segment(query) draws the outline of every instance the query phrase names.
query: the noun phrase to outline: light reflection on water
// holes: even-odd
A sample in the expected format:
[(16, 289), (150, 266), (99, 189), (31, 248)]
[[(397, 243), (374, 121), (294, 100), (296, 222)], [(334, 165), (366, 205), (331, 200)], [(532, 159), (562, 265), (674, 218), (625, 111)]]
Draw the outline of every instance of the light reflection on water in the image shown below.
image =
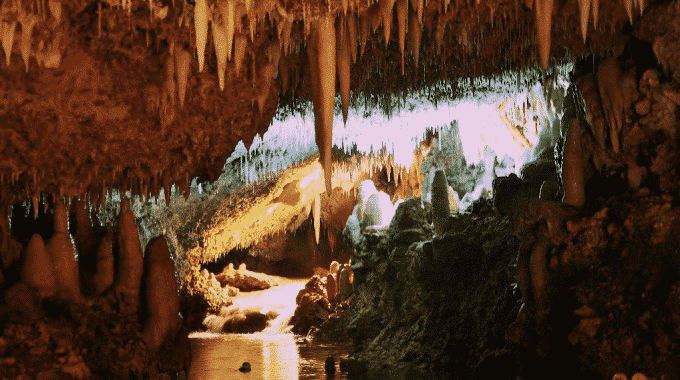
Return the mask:
[[(257, 309), (263, 312), (274, 310), (280, 314), (264, 332), (252, 334), (226, 334), (211, 332), (200, 332), (189, 334), (192, 347), (192, 366), (187, 380), (247, 379), (252, 380), (292, 380), (321, 379), (325, 378), (324, 365), (327, 356), (331, 355), (335, 358), (337, 370), (340, 358), (346, 358), (349, 346), (341, 344), (337, 345), (297, 345), (293, 334), (288, 332), (286, 326), (295, 309), (295, 296), (304, 286), (307, 280), (299, 280), (281, 279), (281, 284), (267, 290), (243, 293), (234, 299), (233, 308), (249, 309)], [(242, 374), (238, 369), (245, 362), (250, 362), (252, 371)], [(347, 377), (338, 371), (333, 379), (341, 380)]]

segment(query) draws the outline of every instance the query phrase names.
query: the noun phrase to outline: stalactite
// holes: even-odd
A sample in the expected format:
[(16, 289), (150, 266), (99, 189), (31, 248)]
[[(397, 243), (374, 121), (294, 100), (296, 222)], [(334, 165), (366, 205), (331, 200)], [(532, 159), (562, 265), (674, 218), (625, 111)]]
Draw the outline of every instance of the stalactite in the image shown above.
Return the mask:
[(331, 155), (333, 124), (333, 111), (334, 107), (336, 67), (335, 34), (333, 18), (329, 13), (318, 20), (316, 35), (316, 45), (312, 49), (318, 61), (316, 73), (312, 72), (312, 82), (317, 81), (318, 95), (314, 101), (315, 115), (315, 128), (316, 142), (320, 152), (320, 159), (324, 172), (327, 194), (331, 194), (332, 189), (331, 180)]
[(188, 77), (191, 59), (190, 53), (180, 48), (175, 51), (174, 57), (175, 59), (175, 67), (176, 81), (177, 85), (180, 108), (183, 108), (187, 89)]
[(414, 59), (415, 68), (418, 68), (420, 50), (422, 30), (422, 26), (418, 19), (416, 12), (411, 12), (408, 26), (409, 26), (410, 45)]
[[(349, 50), (349, 36), (347, 28), (339, 27), (336, 30), (336, 42), (337, 52), (336, 56), (337, 60), (336, 65), (339, 84), (342, 102), (342, 107), (343, 121), (346, 126), (347, 120), (349, 99), (350, 93), (350, 66), (351, 54)], [(344, 18), (339, 18), (341, 26), (344, 24)]]
[(583, 38), (584, 43), (586, 42), (587, 36), (588, 23), (590, 18), (591, 0), (579, 0), (580, 18), (581, 30)]
[(235, 37), (234, 44), (234, 60), (236, 75), (240, 77), (241, 75), (241, 69), (245, 56), (245, 52), (247, 44), (247, 40), (245, 36), (240, 34)]
[(208, 8), (205, 0), (196, 0), (194, 10), (194, 19), (196, 39), (196, 44), (199, 66), (199, 72), (202, 72), (205, 58), (205, 48), (207, 41), (208, 17)]
[(543, 70), (547, 70), (550, 58), (551, 38), (551, 26), (552, 20), (553, 0), (536, 0), (536, 11), (535, 15), (536, 21), (538, 39), (541, 65)]
[(34, 27), (38, 20), (36, 16), (32, 13), (24, 13), (20, 15), (20, 21), (22, 25), (21, 48), (22, 59), (24, 60), (25, 67), (27, 73), (29, 69), (29, 60), (31, 52), (31, 35)]
[(347, 25), (349, 42), (349, 46), (352, 59), (352, 62), (355, 63), (357, 59), (357, 24), (356, 15), (353, 11), (346, 17), (347, 21)]
[(360, 25), (361, 29), (360, 34), (360, 52), (361, 56), (363, 56), (367, 42), (368, 38), (369, 30), (369, 20), (368, 16), (361, 16), (359, 20)]
[(399, 45), (401, 56), (401, 74), (405, 76), (405, 41), (407, 29), (408, 4), (408, 0), (397, 0), (397, 12), (399, 33)]
[(592, 0), (592, 13), (594, 29), (597, 29), (599, 14), (599, 1), (601, 0)]
[(313, 221), (315, 233), (315, 238), (317, 245), (319, 244), (320, 226), (321, 202), (320, 198), (320, 194), (316, 193), (314, 200), (313, 209)]
[(381, 0), (380, 3), (381, 11), (382, 15), (383, 29), (385, 41), (385, 45), (387, 48), (389, 41), (391, 32), (391, 28), (393, 17), (393, 13), (392, 15), (394, 5), (396, 0)]
[(234, 0), (221, 0), (219, 3), (219, 7), (222, 17), (226, 35), (226, 43), (227, 59), (231, 60), (232, 51), (234, 35), (235, 31), (235, 25)]
[(633, 24), (633, 0), (623, 0), (626, 11), (631, 25)]
[(230, 47), (227, 41), (227, 37), (225, 31), (225, 27), (223, 23), (217, 20), (213, 19), (211, 25), (212, 25), (213, 37), (217, 59), (217, 71), (220, 90), (224, 90), (225, 82), (225, 75), (228, 51)]
[(6, 21), (2, 21), (0, 27), (2, 34), (2, 41), (3, 49), (5, 53), (6, 61), (6, 65), (9, 66), (10, 62), (12, 48), (14, 40), (14, 34), (17, 22), (13, 21), (8, 22)]

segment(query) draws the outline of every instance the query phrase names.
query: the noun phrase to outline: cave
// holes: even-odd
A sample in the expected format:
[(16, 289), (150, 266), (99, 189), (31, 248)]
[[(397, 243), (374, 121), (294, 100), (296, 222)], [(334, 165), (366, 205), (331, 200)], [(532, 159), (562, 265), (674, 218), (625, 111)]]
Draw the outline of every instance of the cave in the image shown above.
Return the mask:
[[(0, 32), (4, 61), (0, 65), (0, 295), (0, 377), (86, 379), (187, 378), (200, 360), (192, 333), (211, 328), (222, 334), (260, 331), (279, 317), (277, 310), (235, 309), (243, 293), (275, 286), (275, 278), (295, 278), (300, 289), (287, 348), (306, 355), (317, 342), (334, 342), (345, 351), (339, 376), (385, 378), (390, 371), (415, 378), (477, 378), (540, 379), (548, 376), (602, 379), (680, 379), (677, 351), (680, 340), (680, 260), (677, 249), (680, 186), (677, 135), (680, 77), (673, 62), (679, 59), (680, 5), (677, 1), (521, 0), (382, 0), (378, 1), (216, 0), (4, 0), (0, 6)], [(491, 112), (506, 133), (471, 156), (462, 142), (471, 131), (486, 133)], [(464, 121), (447, 113), (448, 105), (472, 99)], [(354, 127), (378, 140), (369, 144), (348, 138)], [(298, 377), (297, 364), (273, 377)], [(394, 144), (415, 135), (409, 146), (398, 154)], [(508, 144), (529, 154), (498, 154)], [(258, 361), (251, 375), (263, 378)]]

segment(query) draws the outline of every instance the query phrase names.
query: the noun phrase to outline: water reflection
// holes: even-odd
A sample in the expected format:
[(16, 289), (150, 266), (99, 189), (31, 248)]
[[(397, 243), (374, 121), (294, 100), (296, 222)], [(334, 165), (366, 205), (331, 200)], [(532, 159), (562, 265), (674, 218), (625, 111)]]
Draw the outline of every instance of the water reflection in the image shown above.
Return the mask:
[[(299, 354), (292, 334), (222, 334), (200, 333), (192, 335), (191, 341), (193, 352), (193, 357), (189, 380), (235, 379), (292, 380), (298, 379), (299, 370), (298, 365)], [(242, 373), (237, 370), (244, 362), (250, 362), (252, 371), (248, 373)]]

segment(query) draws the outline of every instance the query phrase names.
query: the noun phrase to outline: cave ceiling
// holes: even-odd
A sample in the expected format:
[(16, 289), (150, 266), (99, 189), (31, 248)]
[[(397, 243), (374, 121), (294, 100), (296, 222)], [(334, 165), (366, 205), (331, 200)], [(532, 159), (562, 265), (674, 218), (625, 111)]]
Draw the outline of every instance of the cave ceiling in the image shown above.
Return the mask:
[[(2, 150), (0, 165), (0, 202), (5, 205), (47, 194), (88, 197), (94, 202), (100, 202), (107, 189), (131, 190), (135, 194), (158, 195), (159, 190), (175, 183), (186, 192), (193, 177), (214, 182), (240, 139), (249, 146), (256, 134), (264, 134), (277, 112), (297, 112), (312, 101), (319, 120), (333, 108), (336, 93), (342, 93), (345, 104), (363, 103), (386, 109), (392, 98), (424, 93), (435, 100), (455, 99), (457, 80), (473, 77), (493, 78), (508, 70), (536, 69), (593, 53), (602, 56), (621, 53), (626, 40), (621, 31), (630, 18), (638, 25), (643, 9), (648, 14), (655, 6), (642, 0), (614, 1), (479, 0), (475, 1), (423, 0), (340, 1), (208, 0), (121, 0), (4, 0), (0, 6), (2, 49), (0, 63), (0, 127)], [(318, 136), (324, 122), (317, 121), (317, 144), (323, 145), (329, 136)], [(581, 13), (586, 14), (587, 37), (584, 44)], [(580, 7), (592, 3), (590, 10), (580, 11)]]

